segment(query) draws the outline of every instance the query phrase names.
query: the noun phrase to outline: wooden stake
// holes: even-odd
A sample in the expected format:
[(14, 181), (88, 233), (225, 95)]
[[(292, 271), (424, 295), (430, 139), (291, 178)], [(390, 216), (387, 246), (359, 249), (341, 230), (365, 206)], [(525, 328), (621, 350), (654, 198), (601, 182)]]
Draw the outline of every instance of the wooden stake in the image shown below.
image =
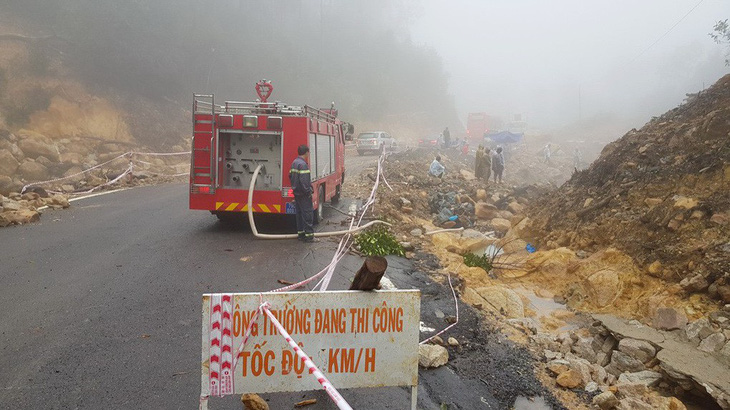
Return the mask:
[(367, 291), (380, 288), (379, 283), (387, 268), (388, 264), (386, 258), (379, 256), (369, 256), (365, 261), (356, 274), (350, 287), (349, 290), (362, 290)]

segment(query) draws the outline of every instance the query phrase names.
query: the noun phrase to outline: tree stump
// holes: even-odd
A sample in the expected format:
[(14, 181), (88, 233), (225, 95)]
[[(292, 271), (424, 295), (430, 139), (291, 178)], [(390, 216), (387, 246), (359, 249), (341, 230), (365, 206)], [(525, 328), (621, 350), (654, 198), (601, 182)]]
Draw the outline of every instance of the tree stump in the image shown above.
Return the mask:
[(367, 291), (375, 289), (380, 289), (379, 283), (387, 268), (388, 264), (386, 258), (379, 256), (369, 256), (357, 272), (349, 289), (350, 290), (362, 290)]

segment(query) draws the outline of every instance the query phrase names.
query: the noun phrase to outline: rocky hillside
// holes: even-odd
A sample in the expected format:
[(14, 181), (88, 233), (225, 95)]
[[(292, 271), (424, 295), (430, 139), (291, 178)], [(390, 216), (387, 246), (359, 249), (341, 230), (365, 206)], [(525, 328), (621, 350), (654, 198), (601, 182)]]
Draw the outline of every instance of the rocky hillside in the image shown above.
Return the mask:
[(529, 234), (545, 250), (566, 246), (574, 250), (592, 252), (614, 246), (630, 256), (647, 274), (671, 282), (678, 282), (686, 293), (707, 293), (730, 304), (730, 74), (707, 90), (689, 97), (686, 103), (652, 120), (639, 130), (632, 130), (618, 140), (606, 146), (598, 159), (588, 169), (576, 173), (559, 189), (533, 202), (530, 211), (532, 222)]

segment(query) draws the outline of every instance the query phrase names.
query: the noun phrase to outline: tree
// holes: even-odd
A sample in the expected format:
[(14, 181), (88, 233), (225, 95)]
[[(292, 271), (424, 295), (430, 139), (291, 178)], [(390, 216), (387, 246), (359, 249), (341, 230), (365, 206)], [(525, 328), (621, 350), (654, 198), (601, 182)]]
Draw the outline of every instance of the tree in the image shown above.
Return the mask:
[(726, 47), (726, 58), (725, 62), (727, 66), (730, 66), (730, 25), (727, 18), (726, 20), (721, 20), (716, 23), (713, 29), (713, 32), (709, 33), (710, 37), (717, 43)]

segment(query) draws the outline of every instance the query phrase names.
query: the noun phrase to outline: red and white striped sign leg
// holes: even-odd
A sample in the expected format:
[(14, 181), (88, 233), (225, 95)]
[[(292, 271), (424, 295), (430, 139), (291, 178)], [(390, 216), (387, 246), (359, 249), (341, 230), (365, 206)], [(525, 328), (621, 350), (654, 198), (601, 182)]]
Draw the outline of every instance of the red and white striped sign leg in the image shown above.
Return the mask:
[(220, 386), (221, 354), (221, 313), (222, 309), (221, 302), (221, 294), (213, 294), (210, 299), (211, 303), (210, 310), (210, 321), (209, 338), (210, 342), (209, 349), (209, 370), (210, 396), (221, 396)]
[(233, 362), (232, 345), (233, 341), (232, 336), (232, 294), (222, 294), (221, 299), (222, 308), (221, 319), (221, 369), (220, 392), (221, 396), (235, 393), (234, 392)]

